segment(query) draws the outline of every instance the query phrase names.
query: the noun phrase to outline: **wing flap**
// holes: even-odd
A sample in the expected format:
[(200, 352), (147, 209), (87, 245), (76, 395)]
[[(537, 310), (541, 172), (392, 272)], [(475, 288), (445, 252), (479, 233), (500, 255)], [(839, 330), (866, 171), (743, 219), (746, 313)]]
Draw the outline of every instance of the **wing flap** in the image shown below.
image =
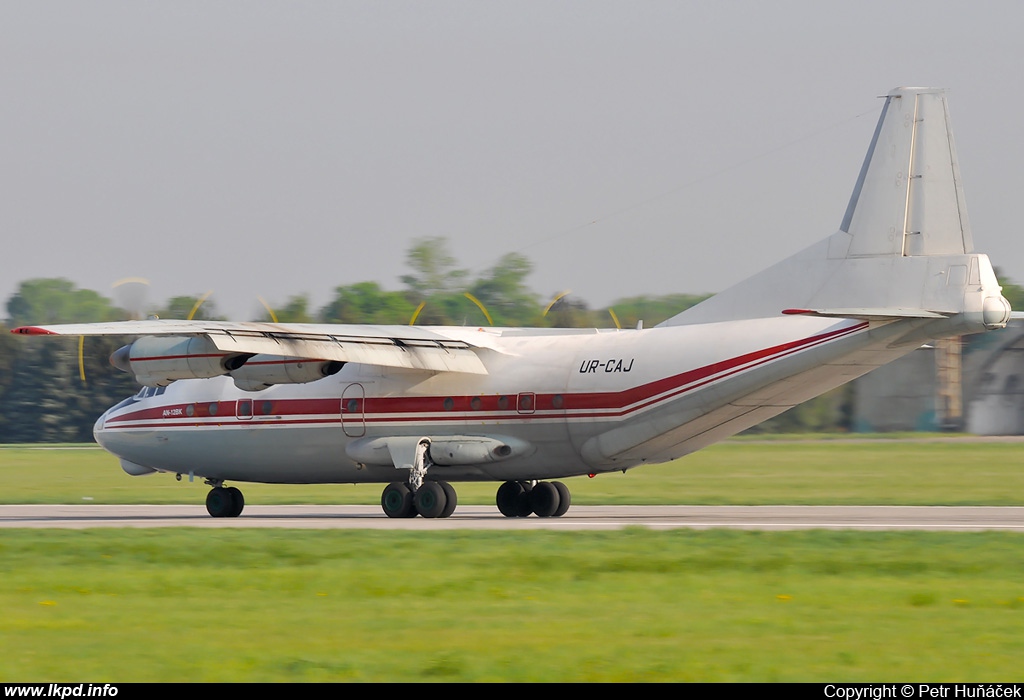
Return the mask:
[(208, 336), (218, 349), (231, 352), (279, 355), (424, 370), (487, 374), (487, 370), (475, 352), (468, 345), (459, 342), (347, 337), (295, 337), (284, 333), (268, 336), (232, 334), (212, 334)]

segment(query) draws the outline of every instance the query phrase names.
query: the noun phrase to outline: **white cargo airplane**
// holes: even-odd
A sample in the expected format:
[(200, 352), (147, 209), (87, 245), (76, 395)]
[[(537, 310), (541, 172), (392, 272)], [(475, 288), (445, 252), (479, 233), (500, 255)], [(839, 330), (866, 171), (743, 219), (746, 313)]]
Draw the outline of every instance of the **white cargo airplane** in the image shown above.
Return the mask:
[(225, 481), (277, 483), (386, 483), (380, 503), (390, 517), (448, 517), (457, 506), (452, 481), (498, 480), (497, 507), (505, 516), (561, 516), (570, 506), (569, 490), (554, 478), (614, 471), (673, 460), (735, 434), (912, 351), (929, 340), (1002, 328), (1012, 316), (987, 256), (974, 252), (943, 89), (899, 88), (888, 95), (839, 231), (822, 241), (653, 328), (617, 331), (153, 321), (25, 327), (12, 332), (29, 335), (140, 335), (140, 339), (112, 354), (111, 363), (132, 373), (145, 389), (104, 412), (95, 425), (95, 438), (133, 475), (166, 472), (202, 477), (211, 486), (206, 505), (212, 517), (239, 516), (245, 502), (238, 488), (224, 488)]

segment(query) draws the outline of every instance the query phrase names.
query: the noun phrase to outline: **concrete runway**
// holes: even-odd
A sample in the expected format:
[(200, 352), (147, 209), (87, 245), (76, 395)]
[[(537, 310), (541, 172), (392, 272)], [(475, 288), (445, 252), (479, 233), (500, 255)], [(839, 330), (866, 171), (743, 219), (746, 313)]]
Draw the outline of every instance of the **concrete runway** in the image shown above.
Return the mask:
[(760, 530), (835, 529), (877, 530), (1024, 531), (1024, 507), (866, 506), (574, 506), (563, 518), (504, 518), (494, 506), (460, 506), (449, 519), (388, 519), (378, 506), (335, 506), (327, 505), (247, 506), (240, 518), (210, 518), (203, 505), (0, 505), (0, 528), (55, 528), (132, 527), (271, 528), (433, 530), (473, 529), (536, 530), (613, 530), (634, 526), (660, 530), (681, 528), (696, 529), (722, 528)]

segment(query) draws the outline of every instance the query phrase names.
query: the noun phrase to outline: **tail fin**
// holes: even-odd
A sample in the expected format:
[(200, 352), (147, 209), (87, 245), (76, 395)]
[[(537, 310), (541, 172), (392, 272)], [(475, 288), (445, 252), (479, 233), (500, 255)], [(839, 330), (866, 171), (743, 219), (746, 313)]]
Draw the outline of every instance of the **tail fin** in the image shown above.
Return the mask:
[(850, 241), (846, 256), (963, 254), (974, 251), (950, 123), (945, 90), (929, 88), (900, 88), (889, 93), (840, 229)]
[[(854, 310), (871, 311), (861, 315), (885, 317), (885, 309), (900, 310), (892, 316), (949, 316), (969, 311), (969, 306), (993, 307), (986, 320), (999, 316), (1004, 302), (987, 256), (974, 253), (944, 89), (899, 87), (888, 94), (839, 231), (817, 244), (666, 321), (663, 326), (778, 316), (784, 310), (824, 311), (824, 315), (857, 315)], [(1003, 303), (985, 302), (986, 298), (995, 296)]]

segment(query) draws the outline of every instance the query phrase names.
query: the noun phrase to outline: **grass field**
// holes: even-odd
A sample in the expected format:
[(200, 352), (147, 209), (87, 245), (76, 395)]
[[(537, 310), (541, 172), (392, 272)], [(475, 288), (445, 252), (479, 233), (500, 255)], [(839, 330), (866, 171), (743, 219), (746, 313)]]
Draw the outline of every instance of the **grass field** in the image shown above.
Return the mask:
[[(935, 442), (873, 441), (740, 441), (721, 443), (670, 464), (641, 467), (627, 472), (565, 480), (576, 504), (887, 504), (916, 505), (1024, 505), (1024, 443), (980, 442), (966, 440)], [(116, 459), (94, 446), (65, 446), (60, 448), (0, 447), (0, 503), (203, 503), (208, 488), (201, 483), (176, 482), (170, 474), (130, 477), (121, 470)], [(240, 484), (248, 504), (315, 503), (379, 503), (382, 485), (323, 485), (307, 486)], [(460, 504), (493, 504), (497, 483), (457, 484)]]
[(5, 570), (0, 597), (0, 681), (527, 681), (1021, 681), (1024, 652), (1024, 538), (1011, 534), (693, 531), (420, 533), (353, 531), (182, 530), (2, 531), (0, 555)]
[[(618, 532), (437, 532), (181, 529), (0, 530), (0, 681), (828, 681), (1021, 681), (1024, 641), (1024, 535), (1015, 533), (650, 531), (636, 528)], [(1022, 444), (967, 442), (738, 442), (721, 444), (670, 465), (642, 468), (623, 474), (568, 480), (576, 503), (780, 503), (1023, 504)], [(95, 448), (61, 449), (0, 448), (1, 501), (9, 503), (202, 503), (207, 487), (163, 476), (131, 478), (121, 472), (115, 460)], [(380, 486), (243, 486), (249, 503), (376, 503)], [(460, 503), (493, 503), (494, 484), (459, 485)]]

